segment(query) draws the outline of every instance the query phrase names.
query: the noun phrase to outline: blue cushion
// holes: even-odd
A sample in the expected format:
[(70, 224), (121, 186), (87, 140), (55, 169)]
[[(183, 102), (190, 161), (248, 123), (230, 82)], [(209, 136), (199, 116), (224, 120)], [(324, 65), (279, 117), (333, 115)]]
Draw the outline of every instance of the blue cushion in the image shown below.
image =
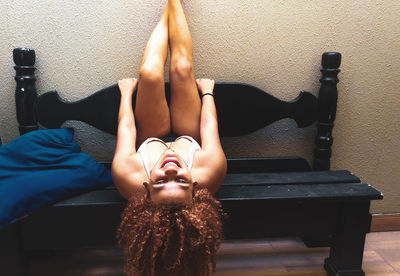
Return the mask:
[(73, 129), (67, 128), (39, 130), (28, 133), (19, 137), (0, 148), (0, 228), (21, 218), (39, 208), (95, 188), (107, 186), (112, 183), (111, 173), (102, 164), (98, 163), (88, 154), (81, 152), (80, 146), (73, 141)]

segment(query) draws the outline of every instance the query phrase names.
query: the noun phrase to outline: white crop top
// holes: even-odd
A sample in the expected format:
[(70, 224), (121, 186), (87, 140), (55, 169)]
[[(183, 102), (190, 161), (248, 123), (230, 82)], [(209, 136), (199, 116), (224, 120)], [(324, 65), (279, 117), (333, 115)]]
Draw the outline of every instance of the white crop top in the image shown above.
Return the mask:
[[(154, 141), (158, 141), (164, 144), (169, 148), (166, 143), (162, 140), (157, 138), (148, 138), (142, 143), (138, 149), (138, 151), (141, 155), (148, 178), (150, 179), (149, 157), (148, 155), (147, 146), (148, 143)], [(188, 169), (191, 170), (193, 162), (194, 154), (196, 150), (201, 149), (200, 145), (198, 144), (196, 140), (189, 136), (181, 136), (177, 138), (176, 137), (175, 141), (182, 138), (190, 140), (192, 143), (192, 145), (188, 154), (187, 165), (188, 163)]]

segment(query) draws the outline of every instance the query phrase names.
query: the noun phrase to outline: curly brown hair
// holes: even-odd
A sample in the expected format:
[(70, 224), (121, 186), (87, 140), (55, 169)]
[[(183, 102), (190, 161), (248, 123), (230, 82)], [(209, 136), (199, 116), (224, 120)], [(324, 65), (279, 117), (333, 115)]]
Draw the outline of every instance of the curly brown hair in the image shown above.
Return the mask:
[(195, 276), (210, 275), (215, 269), (216, 264), (215, 256), (222, 239), (222, 224), (221, 220), (224, 215), (221, 205), (205, 188), (194, 187), (193, 205), (189, 206), (156, 206), (146, 194), (138, 195), (129, 200), (128, 204), (121, 215), (121, 223), (117, 232), (117, 237), (120, 245), (124, 249), (126, 256), (126, 271), (128, 275), (140, 275), (145, 276), (152, 275), (191, 275)]

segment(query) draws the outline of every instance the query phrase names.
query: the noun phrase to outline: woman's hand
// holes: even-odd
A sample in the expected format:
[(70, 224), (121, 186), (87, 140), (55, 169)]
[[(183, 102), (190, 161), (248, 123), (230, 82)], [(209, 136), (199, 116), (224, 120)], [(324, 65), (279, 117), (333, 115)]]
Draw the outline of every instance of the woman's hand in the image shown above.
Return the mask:
[(136, 78), (126, 78), (128, 79), (123, 79), (118, 81), (118, 85), (120, 90), (121, 95), (123, 95), (127, 94), (127, 95), (131, 94), (135, 91), (138, 82)]
[(214, 84), (215, 86), (215, 81), (211, 79), (196, 79), (196, 83), (198, 88), (201, 92), (202, 95), (206, 93), (210, 93), (213, 94)]

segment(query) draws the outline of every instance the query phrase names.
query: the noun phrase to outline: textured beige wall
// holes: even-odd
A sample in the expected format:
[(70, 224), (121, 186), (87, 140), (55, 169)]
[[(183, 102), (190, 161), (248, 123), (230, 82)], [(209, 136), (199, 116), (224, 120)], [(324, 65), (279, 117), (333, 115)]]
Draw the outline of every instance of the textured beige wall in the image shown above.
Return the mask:
[[(249, 83), (287, 100), (295, 98), (300, 90), (307, 90), (315, 94), (318, 90), (320, 55), (325, 51), (342, 51), (343, 58), (340, 76), (338, 109), (334, 138), (332, 169), (349, 169), (384, 193), (386, 200), (373, 204), (373, 212), (400, 212), (400, 169), (400, 145), (398, 123), (400, 119), (400, 93), (399, 89), (400, 69), (400, 2), (396, 0), (379, 1), (359, 0), (348, 1), (264, 0), (245, 1), (241, 0), (185, 0), (184, 4), (195, 45), (195, 67), (197, 76), (214, 78), (218, 81), (237, 81)], [(151, 31), (161, 13), (166, 0), (141, 1), (133, 0), (52, 1), (48, 0), (12, 1), (0, 0), (0, 135), (6, 143), (18, 136), (15, 117), (12, 48), (20, 46), (35, 48), (37, 55), (37, 86), (39, 93), (55, 89), (67, 100), (77, 100), (113, 83), (122, 77), (136, 76), (142, 53)], [(312, 156), (314, 129), (310, 128), (300, 130), (294, 129), (294, 123), (288, 120), (282, 120), (250, 136), (223, 140), (228, 156), (303, 155), (310, 161)], [(98, 159), (111, 158), (116, 139), (82, 123), (70, 122), (66, 125), (76, 127), (76, 138), (84, 150), (92, 154)]]

